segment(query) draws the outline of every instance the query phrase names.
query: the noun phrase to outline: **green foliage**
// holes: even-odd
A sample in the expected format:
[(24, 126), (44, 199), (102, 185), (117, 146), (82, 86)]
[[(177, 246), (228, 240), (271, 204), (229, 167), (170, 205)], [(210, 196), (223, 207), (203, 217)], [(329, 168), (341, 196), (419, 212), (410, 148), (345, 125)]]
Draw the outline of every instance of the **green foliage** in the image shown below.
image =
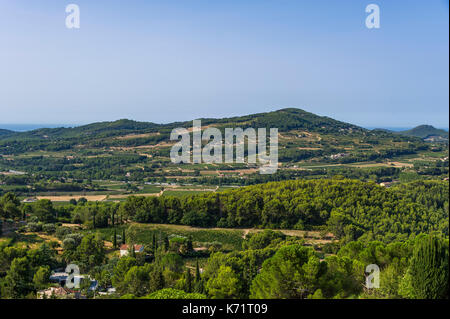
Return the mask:
[(448, 240), (442, 240), (433, 236), (429, 236), (417, 241), (414, 252), (409, 271), (411, 278), (411, 284), (414, 296), (420, 299), (433, 299), (448, 298), (448, 290), (449, 268), (448, 264), (449, 260), (449, 245)]
[(52, 202), (49, 200), (44, 199), (42, 200), (38, 200), (33, 207), (33, 215), (37, 217), (39, 221), (43, 222), (44, 223), (49, 223), (54, 221), (55, 219), (55, 211)]
[(136, 259), (131, 257), (126, 256), (121, 258), (120, 259), (114, 269), (114, 273), (111, 279), (112, 284), (116, 288), (118, 292), (122, 294), (126, 292), (126, 287), (127, 285), (124, 279), (129, 270), (133, 267), (136, 266)]
[(189, 268), (187, 268), (185, 274), (185, 279), (184, 277), (185, 283), (184, 290), (189, 293), (191, 293), (193, 289), (193, 280), (192, 275)]
[(221, 266), (218, 271), (217, 275), (209, 279), (206, 285), (206, 289), (209, 296), (214, 299), (220, 299), (235, 298), (239, 297), (239, 279), (237, 275), (232, 271), (231, 267), (225, 266)]
[(33, 278), (33, 282), (36, 289), (41, 289), (45, 287), (48, 284), (50, 275), (51, 275), (51, 271), (49, 266), (40, 266), (36, 273), (34, 274)]
[(318, 258), (314, 254), (313, 250), (298, 245), (282, 247), (273, 257), (265, 261), (261, 271), (254, 280), (251, 287), (251, 298), (305, 298), (309, 295), (314, 293), (317, 288), (317, 281), (326, 271), (326, 263), (320, 262)]
[(105, 254), (104, 241), (98, 236), (89, 234), (84, 236), (80, 244), (76, 249), (74, 258), (85, 270), (89, 270), (95, 266), (103, 263), (105, 259)]
[(254, 234), (247, 234), (246, 239), (243, 243), (243, 249), (261, 249), (265, 248), (274, 242), (278, 242), (283, 240), (287, 237), (283, 233), (270, 230), (264, 230), (263, 232), (259, 232)]
[(28, 294), (33, 291), (33, 286), (32, 282), (33, 276), (32, 267), (30, 261), (27, 257), (22, 257), (13, 259), (10, 267), (5, 278), (5, 285), (2, 290), (2, 295), (6, 296), (6, 297), (15, 299), (18, 298), (22, 298)]
[(8, 193), (1, 197), (0, 198), (0, 218), (9, 219), (19, 219), (22, 215), (19, 209), (20, 202), (14, 193)]
[(132, 294), (139, 297), (145, 295), (149, 290), (149, 284), (150, 278), (149, 274), (152, 266), (148, 265), (142, 266), (133, 266), (126, 274), (123, 283), (122, 289), (128, 293)]
[(206, 299), (206, 296), (202, 294), (196, 293), (187, 293), (181, 290), (179, 290), (171, 288), (164, 288), (166, 289), (159, 290), (152, 293), (144, 297), (143, 299)]
[(422, 232), (430, 232), (437, 231), (448, 236), (448, 182), (422, 181), (390, 188), (381, 187), (376, 184), (344, 179), (331, 179), (333, 180), (288, 181), (251, 186), (222, 193), (215, 193), (182, 198), (176, 207), (169, 207), (166, 199), (153, 197), (150, 201), (143, 197), (130, 197), (120, 206), (125, 215), (132, 219), (140, 212), (145, 212), (150, 216), (148, 220), (157, 220), (164, 223), (169, 222), (167, 211), (179, 210), (182, 217), (180, 222), (191, 226), (230, 227), (294, 228), (301, 224), (304, 229), (312, 229), (327, 225), (338, 238), (348, 242), (360, 238), (366, 240), (381, 240), (386, 242), (408, 239), (411, 234), (416, 235)]

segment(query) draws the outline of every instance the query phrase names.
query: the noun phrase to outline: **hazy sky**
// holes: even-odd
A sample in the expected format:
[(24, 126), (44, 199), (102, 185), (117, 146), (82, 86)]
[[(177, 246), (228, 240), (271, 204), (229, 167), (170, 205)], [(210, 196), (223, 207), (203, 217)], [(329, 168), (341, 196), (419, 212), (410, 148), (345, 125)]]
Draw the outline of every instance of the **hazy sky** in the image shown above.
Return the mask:
[[(440, 0), (413, 1), (331, 0), (327, 1), (201, 0), (128, 1), (56, 0), (0, 0), (0, 123), (86, 123), (124, 118), (161, 123), (203, 117), (225, 117), (295, 107), (362, 126), (408, 127), (426, 123), (439, 127), (448, 127), (449, 106), (449, 33), (448, 1)], [(81, 11), (81, 29), (67, 29), (65, 25), (65, 7), (70, 3), (78, 4)], [(365, 28), (366, 6), (371, 3), (379, 4), (381, 12), (381, 29)]]

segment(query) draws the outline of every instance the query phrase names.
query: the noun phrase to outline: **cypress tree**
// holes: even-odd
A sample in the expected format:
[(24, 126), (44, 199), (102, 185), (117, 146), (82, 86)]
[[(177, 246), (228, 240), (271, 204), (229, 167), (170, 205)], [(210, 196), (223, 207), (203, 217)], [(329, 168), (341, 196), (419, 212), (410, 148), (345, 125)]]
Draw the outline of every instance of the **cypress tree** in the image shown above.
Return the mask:
[(166, 235), (164, 239), (164, 250), (167, 252), (169, 250), (170, 244), (168, 236)]
[(126, 244), (125, 229), (123, 229), (122, 236), (122, 244)]
[(193, 292), (192, 291), (192, 276), (189, 268), (187, 268), (185, 278), (185, 291), (189, 293)]
[(201, 280), (201, 276), (199, 266), (198, 259), (196, 262), (196, 269), (195, 282), (197, 283)]
[(159, 290), (164, 288), (165, 284), (165, 282), (163, 274), (161, 270), (159, 269), (157, 269), (150, 273), (150, 281), (149, 285), (150, 285), (149, 289), (151, 292)]
[(97, 228), (96, 227), (95, 219), (96, 215), (96, 210), (94, 210), (96, 209), (92, 210), (93, 220), (93, 229)]
[(111, 216), (111, 224), (114, 228), (115, 224), (115, 212), (113, 208)]
[(117, 234), (116, 229), (114, 229), (113, 244), (114, 249), (118, 248), (117, 247)]
[(190, 235), (187, 241), (187, 252), (190, 253), (193, 251), (193, 247), (192, 238)]
[(155, 233), (153, 233), (152, 240), (152, 247), (154, 254), (156, 251), (156, 237)]

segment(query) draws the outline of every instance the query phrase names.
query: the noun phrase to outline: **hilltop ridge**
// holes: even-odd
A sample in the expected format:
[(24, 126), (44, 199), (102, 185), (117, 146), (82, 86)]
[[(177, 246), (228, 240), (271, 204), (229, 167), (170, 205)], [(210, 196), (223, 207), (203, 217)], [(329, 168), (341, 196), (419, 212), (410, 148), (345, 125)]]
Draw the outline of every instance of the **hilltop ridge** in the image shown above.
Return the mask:
[(440, 129), (438, 129), (430, 125), (421, 125), (416, 127), (409, 130), (397, 132), (399, 134), (410, 136), (421, 137), (419, 138), (426, 139), (432, 136), (440, 137), (448, 139), (448, 132), (444, 130)]

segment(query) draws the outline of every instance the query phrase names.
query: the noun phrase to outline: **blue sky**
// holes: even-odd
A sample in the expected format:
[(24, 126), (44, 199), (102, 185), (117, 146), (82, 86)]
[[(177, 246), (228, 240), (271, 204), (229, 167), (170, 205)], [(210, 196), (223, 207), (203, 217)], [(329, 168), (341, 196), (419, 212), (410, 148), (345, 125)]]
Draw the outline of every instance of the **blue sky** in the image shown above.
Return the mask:
[[(79, 124), (124, 118), (161, 123), (203, 117), (226, 117), (294, 107), (359, 125), (381, 127), (411, 127), (422, 123), (448, 128), (449, 81), (448, 1), (440, 0), (416, 1), (368, 1), (350, 0), (334, 1), (240, 0), (124, 1), (0, 0), (0, 123), (60, 123)], [(81, 28), (69, 30), (65, 26), (65, 6), (70, 3), (78, 4), (81, 11)], [(381, 29), (365, 28), (365, 7), (372, 2), (378, 4), (381, 12)]]

